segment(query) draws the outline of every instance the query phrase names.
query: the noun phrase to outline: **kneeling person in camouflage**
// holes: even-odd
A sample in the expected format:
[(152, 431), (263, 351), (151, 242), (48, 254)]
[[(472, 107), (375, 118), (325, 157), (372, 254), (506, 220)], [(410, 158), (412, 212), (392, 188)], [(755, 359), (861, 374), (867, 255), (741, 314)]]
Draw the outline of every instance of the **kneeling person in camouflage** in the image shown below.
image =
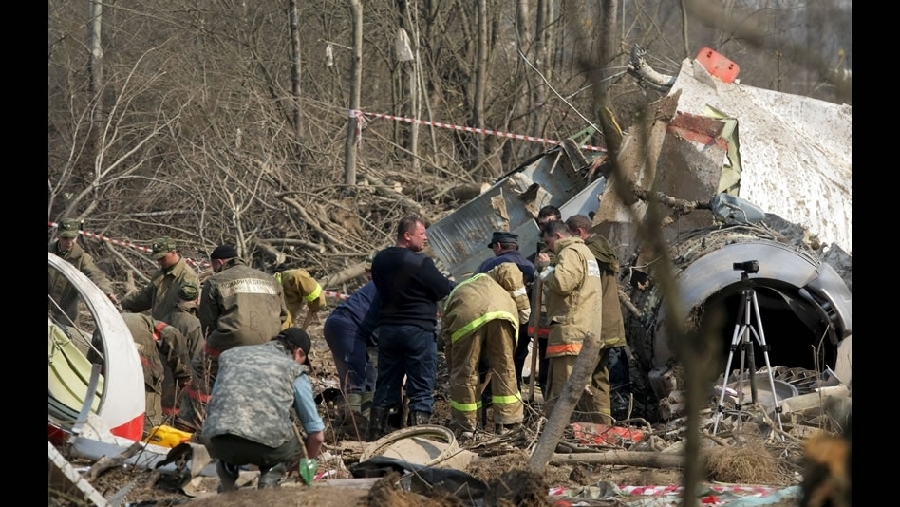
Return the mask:
[(309, 335), (299, 327), (280, 331), (272, 341), (264, 344), (230, 348), (219, 356), (218, 373), (202, 429), (202, 437), (212, 457), (218, 460), (217, 471), (223, 492), (234, 490), (239, 465), (254, 464), (260, 469), (259, 489), (278, 487), (289, 463), (298, 459), (301, 453), (300, 443), (293, 427), (291, 410), (294, 409), (307, 434), (305, 445), (309, 458), (316, 458), (320, 453), (324, 437), (324, 424), (317, 412), (308, 375), (310, 340)]

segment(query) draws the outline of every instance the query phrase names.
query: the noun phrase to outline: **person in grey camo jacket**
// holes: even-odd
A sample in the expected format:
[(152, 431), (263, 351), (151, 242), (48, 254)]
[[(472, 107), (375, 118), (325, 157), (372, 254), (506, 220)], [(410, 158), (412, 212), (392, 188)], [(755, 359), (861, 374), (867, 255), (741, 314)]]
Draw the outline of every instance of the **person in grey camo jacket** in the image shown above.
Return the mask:
[(219, 356), (219, 371), (207, 409), (207, 415), (201, 430), (202, 441), (217, 461), (217, 473), (221, 483), (220, 492), (234, 491), (240, 465), (255, 464), (260, 470), (258, 489), (278, 487), (290, 464), (301, 456), (300, 442), (293, 426), (291, 410), (295, 411), (306, 433), (305, 444), (308, 457), (314, 460), (320, 453), (324, 438), (324, 424), (317, 411), (308, 374), (310, 366), (307, 352), (310, 348), (310, 337), (302, 328), (291, 328), (282, 331), (269, 343), (230, 348)]

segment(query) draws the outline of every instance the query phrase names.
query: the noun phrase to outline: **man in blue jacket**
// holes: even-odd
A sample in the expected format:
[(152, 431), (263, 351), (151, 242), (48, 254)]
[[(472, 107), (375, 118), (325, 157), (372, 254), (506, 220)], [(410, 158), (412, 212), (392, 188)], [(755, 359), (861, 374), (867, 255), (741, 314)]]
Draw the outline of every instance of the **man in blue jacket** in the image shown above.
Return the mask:
[(389, 408), (400, 403), (402, 399), (403, 376), (406, 375), (406, 394), (409, 399), (410, 420), (413, 425), (427, 424), (433, 412), (433, 393), (436, 377), (437, 353), (437, 338), (436, 333), (438, 302), (447, 296), (455, 285), (438, 270), (431, 258), (421, 254), (427, 242), (425, 225), (422, 217), (406, 216), (399, 221), (395, 246), (383, 250), (376, 255), (372, 263), (372, 278), (382, 302), (377, 325), (379, 329), (377, 366), (378, 374), (367, 439), (374, 440), (381, 437), (385, 430)]
[(367, 423), (373, 399), (377, 376), (374, 362), (368, 353), (375, 348), (377, 341), (376, 325), (381, 304), (377, 289), (371, 279), (371, 267), (372, 253), (367, 260), (367, 277), (370, 281), (333, 310), (324, 323), (324, 337), (332, 353), (339, 379), (342, 393), (346, 402), (346, 410), (343, 415), (344, 423), (353, 417), (356, 428)]

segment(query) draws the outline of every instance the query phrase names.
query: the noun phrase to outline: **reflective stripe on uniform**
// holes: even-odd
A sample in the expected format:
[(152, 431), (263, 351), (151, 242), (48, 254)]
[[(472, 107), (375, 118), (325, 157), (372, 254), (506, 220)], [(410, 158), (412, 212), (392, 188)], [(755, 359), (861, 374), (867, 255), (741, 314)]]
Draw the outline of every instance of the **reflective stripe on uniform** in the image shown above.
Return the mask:
[(564, 344), (558, 345), (548, 346), (546, 350), (546, 354), (558, 354), (569, 353), (578, 354), (582, 348), (582, 344)]
[(508, 312), (502, 311), (492, 311), (494, 312), (489, 312), (483, 315), (451, 334), (451, 343), (455, 343), (458, 339), (482, 325), (486, 322), (492, 320), (505, 317), (512, 322), (517, 322), (517, 319), (513, 315)]
[(459, 411), (464, 412), (469, 412), (476, 411), (482, 407), (482, 403), (480, 401), (476, 403), (460, 403), (455, 401), (451, 399), (450, 402), (451, 407)]
[(486, 276), (490, 276), (485, 273), (479, 273), (463, 281), (456, 285), (456, 286), (450, 293), (447, 297), (447, 302), (449, 302), (453, 297), (456, 290), (480, 278)]
[(319, 298), (322, 292), (322, 287), (318, 284), (316, 284), (316, 288), (308, 295), (306, 296), (306, 300), (311, 303)]
[(519, 392), (514, 395), (501, 396), (497, 395), (492, 395), (492, 400), (493, 404), (497, 405), (502, 404), (512, 404), (522, 402), (522, 398)]

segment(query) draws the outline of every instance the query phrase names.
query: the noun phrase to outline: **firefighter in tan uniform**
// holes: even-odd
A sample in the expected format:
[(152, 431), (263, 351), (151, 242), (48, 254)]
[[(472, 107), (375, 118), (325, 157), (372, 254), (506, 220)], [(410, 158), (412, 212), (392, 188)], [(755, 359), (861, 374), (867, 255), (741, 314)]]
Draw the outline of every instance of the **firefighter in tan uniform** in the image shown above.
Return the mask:
[[(542, 237), (556, 255), (552, 265), (543, 270), (540, 275), (545, 291), (545, 298), (550, 330), (548, 339), (547, 356), (549, 360), (548, 386), (544, 409), (548, 417), (570, 374), (588, 332), (600, 338), (602, 330), (602, 287), (599, 269), (596, 260), (581, 238), (573, 236), (564, 222), (557, 220), (547, 223), (542, 230)], [(582, 412), (598, 413), (601, 408), (594, 399), (594, 390), (589, 385), (575, 410)]]
[[(190, 382), (191, 376), (183, 335), (175, 328), (144, 314), (124, 312), (122, 318), (130, 333), (138, 351), (143, 372), (145, 389), (145, 414), (144, 437), (150, 429), (163, 423), (163, 416), (161, 402), (163, 389), (164, 363), (170, 368), (178, 385), (182, 386)], [(88, 351), (87, 358), (93, 363), (103, 365), (102, 351), (103, 343), (98, 329), (94, 334), (92, 340), (93, 347)]]
[(504, 433), (512, 425), (523, 422), (523, 404), (517, 385), (514, 357), (515, 341), (519, 324), (527, 324), (531, 310), (524, 282), (524, 276), (514, 262), (502, 263), (485, 273), (479, 273), (458, 284), (449, 295), (443, 309), (441, 327), (441, 336), (450, 374), (451, 416), (461, 439), (472, 438), (476, 429), (479, 409), (481, 405), (478, 389), (478, 362), (483, 356), (486, 360), (491, 376), (493, 416), (497, 433)]
[(299, 313), (305, 303), (311, 315), (327, 309), (327, 303), (321, 286), (305, 269), (284, 270), (279, 266), (274, 274), (275, 279), (281, 284), (285, 303), (288, 313), (287, 319), (283, 324), (283, 330), (294, 326), (300, 317)]
[(628, 345), (625, 336), (624, 319), (618, 295), (618, 285), (616, 281), (618, 270), (618, 257), (606, 237), (591, 233), (591, 219), (584, 215), (573, 215), (565, 221), (572, 235), (582, 238), (597, 262), (600, 272), (602, 288), (602, 302), (603, 306), (601, 340), (604, 345), (600, 352), (600, 359), (591, 378), (591, 386), (596, 389), (595, 400), (601, 416), (591, 418), (591, 422), (610, 422), (611, 416), (609, 361), (611, 349), (618, 347), (624, 348)]
[(206, 344), (192, 360), (193, 381), (183, 389), (179, 397), (179, 407), (174, 426), (182, 431), (195, 432), (201, 428), (218, 370), (218, 358), (221, 353), (234, 347), (267, 343), (280, 332), (288, 315), (282, 293), (282, 287), (270, 274), (251, 268), (238, 257), (234, 246), (225, 244), (218, 247), (210, 254), (211, 262), (215, 274), (206, 279), (202, 285), (198, 314)]

